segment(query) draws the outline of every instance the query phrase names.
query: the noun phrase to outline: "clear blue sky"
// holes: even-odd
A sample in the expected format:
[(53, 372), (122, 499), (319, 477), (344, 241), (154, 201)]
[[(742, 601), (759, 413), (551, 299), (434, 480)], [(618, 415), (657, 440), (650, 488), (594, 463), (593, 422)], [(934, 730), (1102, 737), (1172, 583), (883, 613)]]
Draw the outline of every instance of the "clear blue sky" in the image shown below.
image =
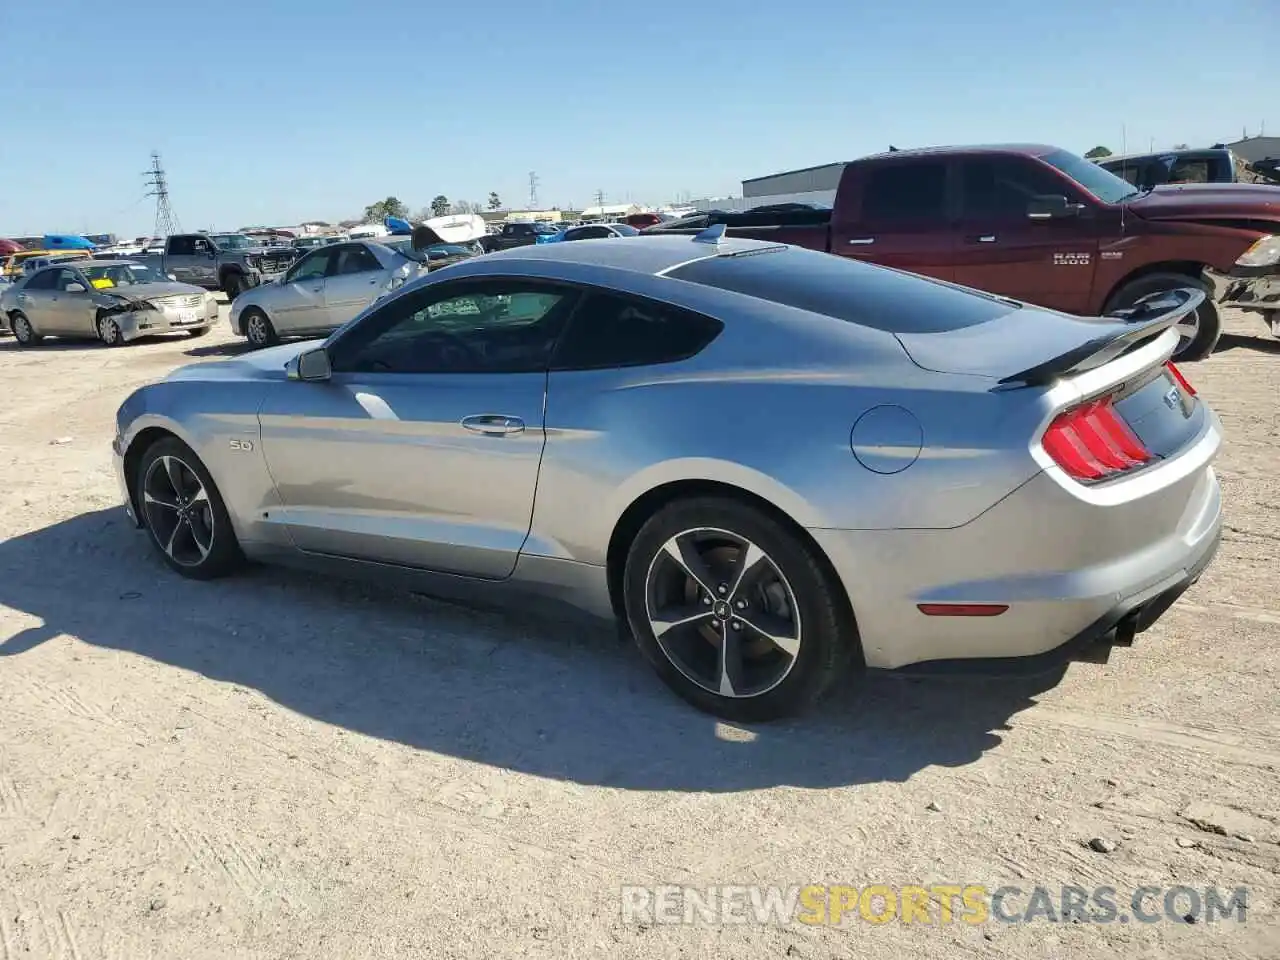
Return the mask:
[(0, 1), (0, 48), (8, 88), (0, 118), (0, 236), (69, 231), (149, 233), (153, 214), (141, 177), (153, 148), (163, 153), (176, 212), (187, 229), (346, 218), (391, 193), (418, 210), (441, 192), (451, 199), (484, 200), (492, 189), (510, 206), (526, 201), (529, 170), (538, 171), (542, 205), (589, 204), (598, 188), (612, 201), (663, 202), (682, 192), (696, 196), (737, 194), (742, 178), (853, 157), (885, 147), (1010, 140), (1048, 141), (1081, 152), (1100, 142), (1119, 151), (1123, 124), (1130, 149), (1237, 138), (1243, 126), (1280, 134), (1276, 73), (1280, 44), (1280, 0), (1076, 0), (1070, 3), (941, 0), (738, 2), (715, 0), (491, 0), (370, 3), (351, 0), (198, 0), (158, 3), (115, 0)]

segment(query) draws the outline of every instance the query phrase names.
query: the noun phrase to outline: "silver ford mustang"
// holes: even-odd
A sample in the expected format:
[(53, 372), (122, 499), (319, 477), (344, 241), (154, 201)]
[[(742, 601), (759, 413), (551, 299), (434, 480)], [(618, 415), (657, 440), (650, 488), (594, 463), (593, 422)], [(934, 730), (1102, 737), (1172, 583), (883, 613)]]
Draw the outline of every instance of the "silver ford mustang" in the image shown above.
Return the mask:
[(1203, 294), (1181, 290), (1135, 307), (1123, 318), (1082, 319), (818, 252), (724, 237), (718, 227), (701, 235), (528, 246), (466, 261), (404, 285), (327, 338), (185, 367), (131, 395), (120, 408), (114, 458), (128, 511), (173, 569), (189, 578), (219, 577), (249, 557), (372, 576), (436, 593), (558, 599), (625, 625), (662, 678), (692, 704), (730, 719), (765, 719), (796, 711), (827, 689), (846, 667), (899, 668), (931, 662), (1053, 658), (1095, 641), (1131, 643), (1201, 574), (1220, 539), (1220, 491), (1211, 463), (1220, 443), (1220, 421), (1168, 360), (1179, 339), (1175, 327)]

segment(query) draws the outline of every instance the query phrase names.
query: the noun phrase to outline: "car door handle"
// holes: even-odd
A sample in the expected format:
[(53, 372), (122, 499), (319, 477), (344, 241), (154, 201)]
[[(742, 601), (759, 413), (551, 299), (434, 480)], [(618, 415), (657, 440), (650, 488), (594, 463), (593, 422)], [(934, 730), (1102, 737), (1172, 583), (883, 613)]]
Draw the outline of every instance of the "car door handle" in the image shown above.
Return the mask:
[(848, 241), (849, 245), (869, 245), (875, 243), (875, 238), (871, 237), (867, 237), (863, 238), (855, 238)]
[(321, 292), (323, 289), (323, 283), (321, 285), (311, 288), (313, 292)]
[(525, 423), (521, 418), (502, 415), (472, 415), (462, 419), (461, 424), (465, 429), (478, 433), (496, 436), (515, 434), (525, 431)]
[(968, 243), (993, 243), (997, 241), (997, 236), (992, 234), (969, 236), (964, 239)]

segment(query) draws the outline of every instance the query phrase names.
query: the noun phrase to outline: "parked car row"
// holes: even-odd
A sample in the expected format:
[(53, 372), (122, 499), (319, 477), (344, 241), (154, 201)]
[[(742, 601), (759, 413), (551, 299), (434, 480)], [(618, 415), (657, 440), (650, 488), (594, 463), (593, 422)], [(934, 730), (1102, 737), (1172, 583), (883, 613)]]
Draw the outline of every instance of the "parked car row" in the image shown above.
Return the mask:
[[(1068, 151), (1040, 144), (894, 151), (846, 164), (832, 210), (792, 204), (756, 208), (742, 213), (708, 212), (646, 226), (643, 234), (692, 234), (719, 223), (733, 235), (793, 244), (908, 271), (1077, 315), (1121, 314), (1150, 296), (1190, 287), (1208, 294), (1179, 329), (1178, 358), (1189, 361), (1209, 355), (1221, 334), (1220, 304), (1259, 312), (1280, 337), (1280, 187), (1238, 183), (1138, 186)], [(331, 331), (415, 276), (483, 252), (584, 240), (634, 238), (639, 231), (625, 223), (579, 223), (558, 229), (542, 221), (507, 222), (499, 234), (484, 236), (481, 218), (461, 215), (429, 221), (463, 242), (447, 243), (424, 224), (431, 241), (397, 233), (361, 239), (307, 238), (307, 242), (267, 249), (243, 234), (181, 234), (168, 237), (163, 253), (136, 258), (163, 277), (232, 296), (232, 329), (259, 347), (283, 337), (320, 335)], [(84, 252), (24, 252), (10, 256), (4, 271), (37, 271), (55, 257), (84, 257)], [(396, 229), (414, 229), (397, 220)]]

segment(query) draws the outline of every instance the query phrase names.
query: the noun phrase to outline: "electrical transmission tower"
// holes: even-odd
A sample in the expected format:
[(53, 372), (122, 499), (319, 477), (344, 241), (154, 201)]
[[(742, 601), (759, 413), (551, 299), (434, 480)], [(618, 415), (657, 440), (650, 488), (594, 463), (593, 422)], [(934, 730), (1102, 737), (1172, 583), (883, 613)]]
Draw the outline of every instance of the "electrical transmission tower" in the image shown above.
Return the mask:
[(529, 174), (529, 210), (538, 210), (538, 196), (537, 191), (539, 180), (536, 172), (531, 171)]
[(182, 230), (171, 206), (165, 173), (161, 165), (159, 153), (153, 152), (151, 156), (152, 163), (151, 169), (144, 173), (147, 185), (152, 188), (145, 196), (156, 196), (156, 206), (154, 237), (166, 237)]

